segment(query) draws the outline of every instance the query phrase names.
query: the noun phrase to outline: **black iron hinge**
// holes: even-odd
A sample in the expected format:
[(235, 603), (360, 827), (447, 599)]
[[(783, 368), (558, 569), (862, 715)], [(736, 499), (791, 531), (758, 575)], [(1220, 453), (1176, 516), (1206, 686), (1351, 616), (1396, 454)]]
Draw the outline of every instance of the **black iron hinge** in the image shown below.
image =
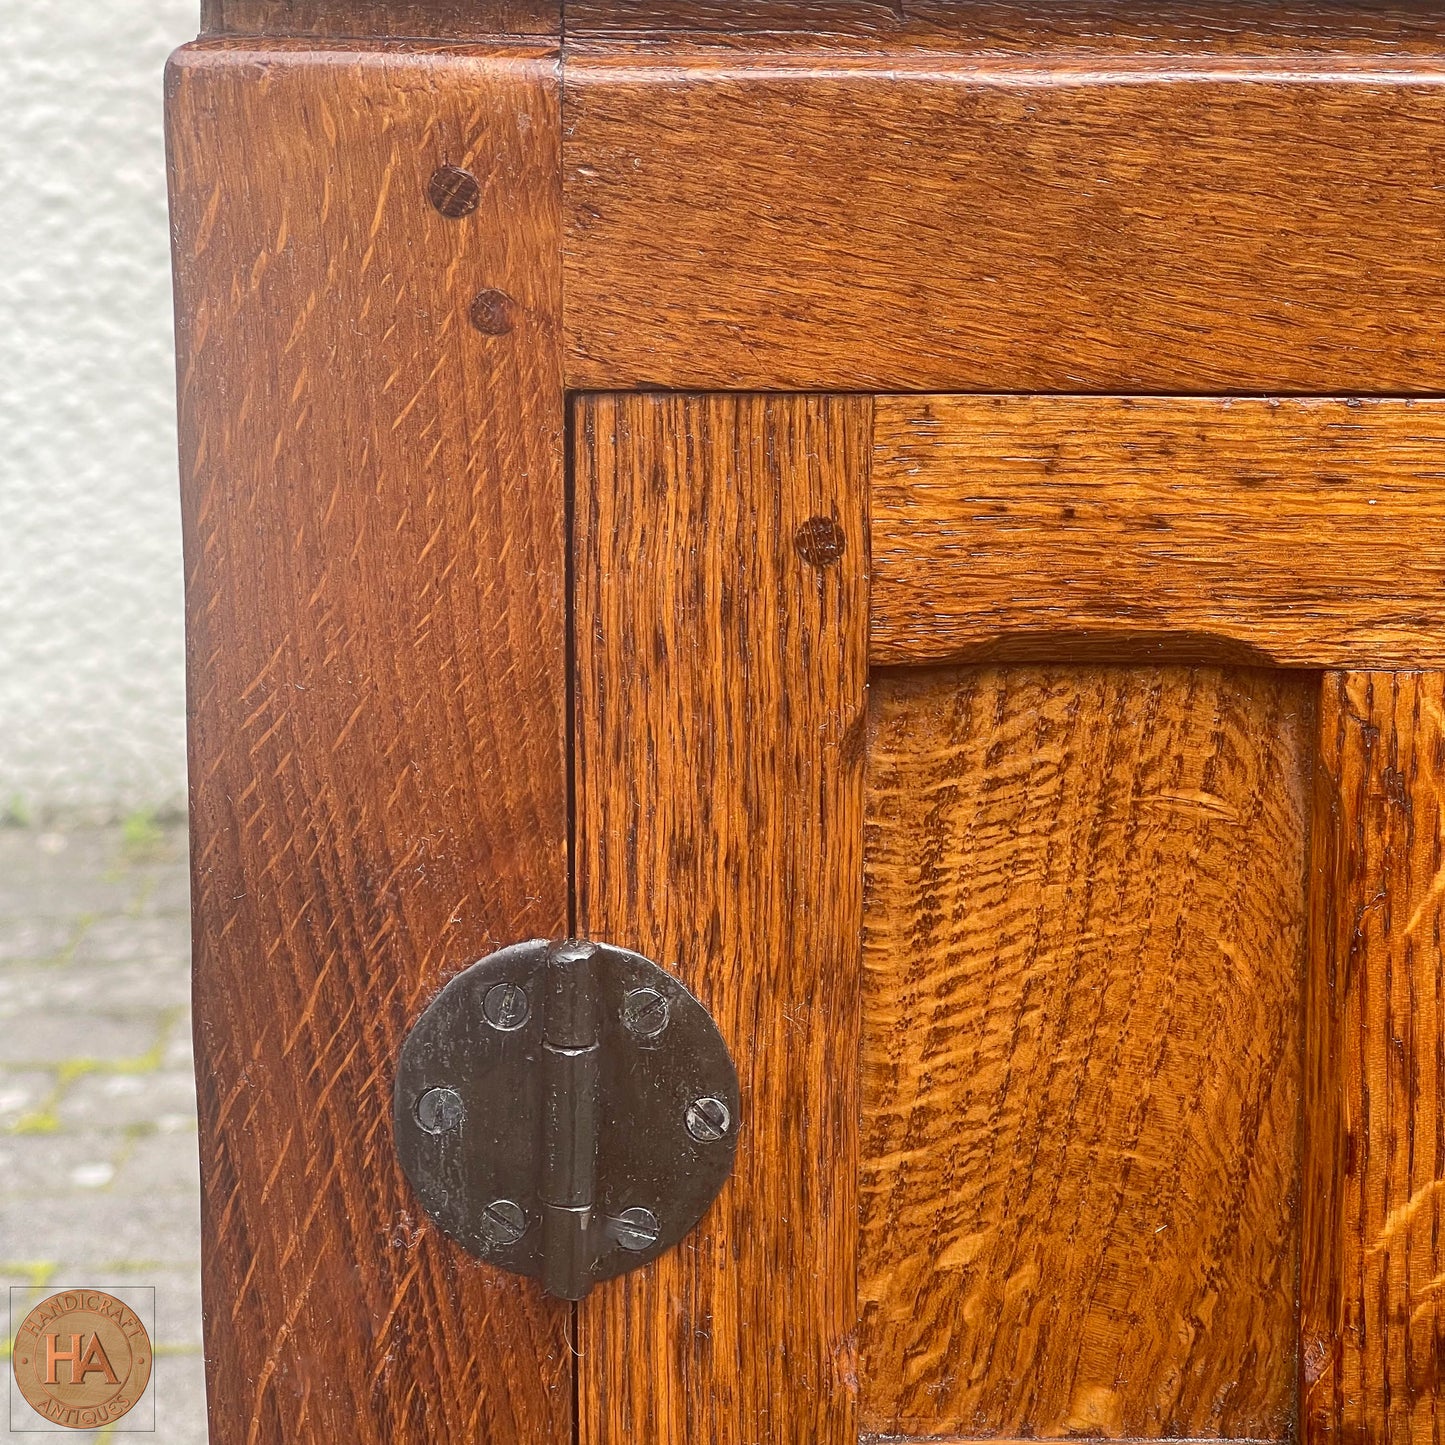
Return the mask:
[(638, 954), (606, 944), (534, 941), (502, 949), (456, 976), (420, 1017), (403, 1044), (395, 1090), (396, 1142), (401, 1162), (426, 1211), (466, 1249), (506, 1269), (540, 1278), (548, 1294), (582, 1299), (594, 1283), (647, 1263), (692, 1230), (733, 1168), (739, 1117), (738, 1079), (725, 1044), (708, 1012), (676, 978)]

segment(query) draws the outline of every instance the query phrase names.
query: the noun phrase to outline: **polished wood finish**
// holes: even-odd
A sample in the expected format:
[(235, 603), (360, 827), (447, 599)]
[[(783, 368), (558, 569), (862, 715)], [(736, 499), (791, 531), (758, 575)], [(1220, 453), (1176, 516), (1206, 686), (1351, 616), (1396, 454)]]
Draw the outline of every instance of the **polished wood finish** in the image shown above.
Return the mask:
[(1442, 934), (1445, 928), (1445, 676), (1439, 673), (1346, 673), (1327, 676), (1322, 695), (1314, 878), (1317, 899), (1307, 1055), (1315, 1060), (1307, 1122), (1302, 1334), (1303, 1432), (1307, 1441), (1433, 1441), (1440, 1431), (1445, 1307), (1445, 1208), (1445, 1049), (1442, 1010)]
[[(1445, 674), (1365, 669), (1445, 668), (1439, 504), (1445, 357), (1445, 16), (1422, 4), (1223, 0), (957, 0), (203, 0), (209, 44), (183, 52), (169, 79), (182, 404), (208, 1368), (216, 1445), (443, 1440), (855, 1445), (861, 1429), (954, 1440), (1094, 1436), (1434, 1445), (1440, 1385), (1441, 808)], [(498, 943), (573, 930), (642, 949), (682, 975), (714, 1012), (739, 1062), (745, 1106), (737, 1173), (699, 1231), (649, 1269), (601, 1288), (573, 1314), (440, 1240), (399, 1176), (390, 1139), (391, 1073), (403, 1032), (446, 978)], [(572, 506), (563, 472), (565, 390), (574, 391)]]
[(1335, 52), (1233, 59), (1207, 50), (1190, 66), (1166, 57), (1053, 53), (996, 58), (914, 51), (828, 59), (708, 46), (577, 50), (568, 58), (565, 147), (567, 375), (573, 387), (887, 391), (1437, 393), (1445, 390), (1445, 205), (1438, 138), (1445, 126), (1445, 50), (1404, 58), (1343, 40)]
[(1301, 675), (1236, 668), (1051, 668), (885, 672), (872, 685), (867, 783), (860, 1375), (865, 1426), (916, 1435), (1286, 1438), (1294, 1407), (1297, 1135), (1310, 761), (1315, 739), (1311, 682)]
[(904, 52), (917, 48), (956, 53), (1037, 56), (1064, 49), (1070, 54), (1186, 57), (1196, 55), (1329, 54), (1438, 55), (1445, 40), (1445, 20), (1431, 0), (1389, 4), (1373, 0), (1072, 0), (1012, 3), (993, 0), (770, 0), (566, 0), (568, 44), (644, 44), (652, 51), (666, 44), (743, 47), (750, 52), (811, 51), (825, 56)]
[(290, 37), (353, 39), (400, 38), (467, 39), (560, 39), (562, 26), (560, 0), (201, 0), (202, 32), (205, 36)]
[(1289, 667), (1445, 666), (1445, 403), (1408, 401), (894, 396), (877, 399), (871, 521), (873, 562), (871, 656), (875, 663), (896, 664), (998, 657), (1215, 656)]
[(577, 877), (579, 926), (587, 934), (639, 949), (678, 973), (712, 1011), (739, 1067), (743, 1116), (736, 1173), (694, 1236), (646, 1270), (623, 1278), (579, 1307), (581, 1440), (842, 1445), (856, 1440), (857, 1088), (867, 607), (864, 511), (870, 404), (867, 399), (644, 396), (579, 398), (574, 418), (577, 683)]
[[(445, 1242), (422, 1214), (395, 1161), (391, 1127), (393, 1069), (403, 1033), (444, 980), (495, 946), (568, 925), (563, 400), (558, 347), (558, 75), (554, 63), (524, 53), (199, 47), (181, 52), (167, 76), (178, 327), (190, 700), (196, 1053), (200, 1096), (206, 1344), (212, 1436), (217, 1445), (390, 1445), (401, 1440), (571, 1441), (569, 1310)], [(444, 163), (473, 167), (489, 179), (472, 214), (449, 221), (427, 202), (428, 177)], [(467, 319), (479, 288), (502, 287), (515, 301), (517, 324), (508, 336), (483, 336)]]

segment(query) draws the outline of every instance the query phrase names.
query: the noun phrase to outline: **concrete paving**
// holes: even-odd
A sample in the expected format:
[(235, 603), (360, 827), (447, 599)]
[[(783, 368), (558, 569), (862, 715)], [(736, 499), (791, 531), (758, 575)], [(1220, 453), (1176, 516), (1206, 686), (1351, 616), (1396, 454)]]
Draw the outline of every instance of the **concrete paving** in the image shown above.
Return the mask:
[(132, 1437), (162, 1445), (204, 1445), (206, 1439), (199, 1286), (199, 1194), (189, 1004), (189, 934), (184, 831), (157, 827), (142, 818), (113, 829), (58, 833), (18, 827), (0, 828), (0, 1313), (4, 1314), (5, 1407), (0, 1408), (0, 1441), (132, 1439), (123, 1419), (120, 1429), (35, 1433), (10, 1426), (42, 1424), (19, 1402), (10, 1377), (10, 1334), (29, 1306), (61, 1286), (155, 1287), (155, 1432)]

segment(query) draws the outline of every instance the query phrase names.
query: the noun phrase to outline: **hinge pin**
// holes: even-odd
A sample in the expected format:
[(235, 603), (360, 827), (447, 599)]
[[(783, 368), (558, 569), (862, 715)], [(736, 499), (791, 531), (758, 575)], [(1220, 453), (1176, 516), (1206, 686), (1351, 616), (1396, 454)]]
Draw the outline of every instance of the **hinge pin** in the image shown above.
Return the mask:
[(548, 1292), (567, 1299), (583, 1299), (592, 1285), (596, 1246), (591, 1224), (595, 1198), (601, 1053), (593, 962), (596, 950), (591, 944), (570, 942), (549, 951), (543, 1019), (543, 1281)]

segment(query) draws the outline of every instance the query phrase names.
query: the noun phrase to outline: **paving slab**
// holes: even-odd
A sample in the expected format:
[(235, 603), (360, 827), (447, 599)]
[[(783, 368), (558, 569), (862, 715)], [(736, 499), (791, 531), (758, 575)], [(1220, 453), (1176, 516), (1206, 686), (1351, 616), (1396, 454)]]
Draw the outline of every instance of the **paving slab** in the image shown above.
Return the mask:
[[(205, 1392), (201, 1350), (199, 1196), (194, 1085), (189, 1010), (189, 934), (185, 833), (143, 826), (64, 833), (0, 827), (0, 1307), (7, 1308), (12, 1284), (33, 1304), (53, 1285), (150, 1285), (156, 1296), (156, 1433), (133, 1437), (166, 1445), (206, 1445)], [(39, 1442), (57, 1436), (9, 1429), (8, 1410), (0, 1409), (0, 1441)], [(69, 1440), (124, 1440), (128, 1433), (65, 1432)]]

